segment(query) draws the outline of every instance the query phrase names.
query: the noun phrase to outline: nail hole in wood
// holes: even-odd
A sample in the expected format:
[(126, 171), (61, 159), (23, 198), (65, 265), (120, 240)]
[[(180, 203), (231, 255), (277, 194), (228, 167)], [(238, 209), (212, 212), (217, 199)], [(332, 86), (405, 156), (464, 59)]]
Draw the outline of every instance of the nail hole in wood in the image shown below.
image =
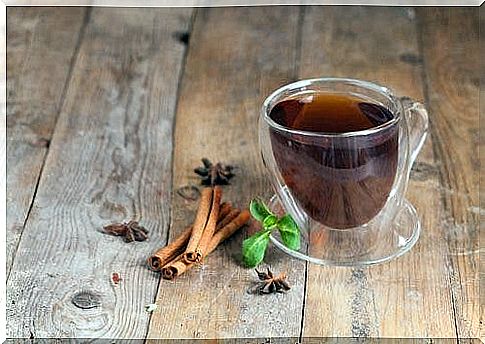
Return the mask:
[(35, 147), (42, 147), (49, 148), (50, 144), (50, 140), (45, 138), (39, 138), (30, 144)]
[(405, 63), (407, 63), (411, 65), (418, 65), (422, 63), (422, 58), (419, 56), (415, 54), (411, 53), (405, 53), (400, 55), (400, 60)]
[(187, 32), (175, 32), (174, 34), (174, 38), (178, 40), (180, 42), (186, 45), (188, 45), (190, 38), (190, 34)]

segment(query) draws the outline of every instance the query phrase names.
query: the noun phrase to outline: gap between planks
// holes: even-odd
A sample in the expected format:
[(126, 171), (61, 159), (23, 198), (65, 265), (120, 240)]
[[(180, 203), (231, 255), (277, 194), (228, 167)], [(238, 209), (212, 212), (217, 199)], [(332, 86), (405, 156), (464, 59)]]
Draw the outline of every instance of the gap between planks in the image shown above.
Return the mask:
[[(296, 49), (295, 68), (294, 77), (293, 79), (297, 80), (300, 75), (300, 68), (302, 57), (303, 28), (306, 10), (307, 6), (300, 6), (299, 16), (298, 23), (298, 29), (296, 39)], [(309, 262), (305, 261), (304, 264), (304, 271), (303, 298), (302, 302), (301, 315), (300, 332), (298, 337), (300, 342), (303, 340), (304, 332), (306, 304), (307, 290), (308, 282), (308, 278)]]

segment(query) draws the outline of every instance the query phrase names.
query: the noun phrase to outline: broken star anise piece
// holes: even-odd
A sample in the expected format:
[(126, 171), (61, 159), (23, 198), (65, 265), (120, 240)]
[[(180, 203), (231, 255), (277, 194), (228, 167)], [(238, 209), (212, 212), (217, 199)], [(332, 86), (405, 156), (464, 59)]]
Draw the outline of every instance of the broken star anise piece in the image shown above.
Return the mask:
[(133, 220), (126, 223), (117, 223), (109, 225), (103, 227), (104, 233), (116, 236), (124, 236), (125, 243), (126, 242), (141, 241), (145, 241), (148, 237), (148, 230), (138, 224), (138, 222)]
[(234, 167), (230, 165), (225, 165), (219, 162), (214, 164), (209, 160), (207, 158), (203, 158), (202, 161), (204, 166), (193, 169), (195, 173), (202, 177), (202, 185), (214, 186), (215, 185), (225, 185), (229, 184), (229, 181), (234, 175), (233, 171)]
[(286, 281), (286, 274), (282, 273), (275, 277), (268, 267), (267, 272), (261, 272), (256, 269), (255, 270), (258, 275), (258, 277), (261, 282), (257, 285), (257, 289), (260, 294), (268, 294), (276, 292), (281, 293), (288, 291), (290, 288), (289, 284)]

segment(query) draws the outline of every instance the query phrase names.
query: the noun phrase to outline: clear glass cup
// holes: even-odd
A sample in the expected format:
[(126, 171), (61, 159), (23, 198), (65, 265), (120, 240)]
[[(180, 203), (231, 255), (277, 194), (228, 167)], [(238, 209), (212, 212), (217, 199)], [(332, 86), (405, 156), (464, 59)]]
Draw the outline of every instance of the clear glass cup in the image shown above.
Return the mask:
[[(428, 127), (428, 117), (423, 105), (406, 97), (397, 97), (387, 88), (367, 81), (339, 78), (319, 78), (295, 82), (277, 89), (263, 103), (259, 123), (259, 138), (263, 161), (276, 194), (270, 201), (270, 207), (275, 213), (290, 213), (300, 227), (302, 244), (299, 251), (293, 251), (285, 247), (277, 233), (271, 237), (274, 244), (292, 256), (323, 265), (350, 266), (368, 265), (382, 262), (406, 253), (417, 241), (421, 229), (419, 219), (414, 208), (404, 197), (412, 165), (424, 142)], [(324, 92), (355, 96), (388, 109), (394, 116), (386, 122), (370, 129), (341, 133), (331, 133), (296, 130), (277, 123), (269, 116), (274, 106), (284, 100)]]

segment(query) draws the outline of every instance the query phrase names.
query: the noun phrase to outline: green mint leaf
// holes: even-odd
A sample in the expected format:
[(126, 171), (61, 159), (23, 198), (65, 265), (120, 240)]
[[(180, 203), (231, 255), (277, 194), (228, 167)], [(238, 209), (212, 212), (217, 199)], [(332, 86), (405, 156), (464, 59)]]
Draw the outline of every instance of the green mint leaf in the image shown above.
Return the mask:
[(254, 267), (258, 265), (263, 260), (267, 246), (268, 246), (269, 238), (270, 231), (264, 231), (264, 230), (256, 233), (243, 241), (242, 249), (243, 257), (243, 261), (246, 266), (250, 267)]
[(268, 215), (263, 221), (263, 225), (264, 229), (269, 230), (273, 229), (277, 225), (278, 221), (278, 218), (274, 215)]
[(283, 242), (284, 242), (285, 246), (292, 250), (298, 250), (300, 247), (300, 232), (297, 224), (289, 214), (286, 214), (278, 220), (277, 226), (281, 236)]
[(258, 198), (254, 199), (250, 202), (250, 211), (252, 216), (257, 220), (261, 222), (263, 222), (269, 215), (273, 215), (261, 199)]

